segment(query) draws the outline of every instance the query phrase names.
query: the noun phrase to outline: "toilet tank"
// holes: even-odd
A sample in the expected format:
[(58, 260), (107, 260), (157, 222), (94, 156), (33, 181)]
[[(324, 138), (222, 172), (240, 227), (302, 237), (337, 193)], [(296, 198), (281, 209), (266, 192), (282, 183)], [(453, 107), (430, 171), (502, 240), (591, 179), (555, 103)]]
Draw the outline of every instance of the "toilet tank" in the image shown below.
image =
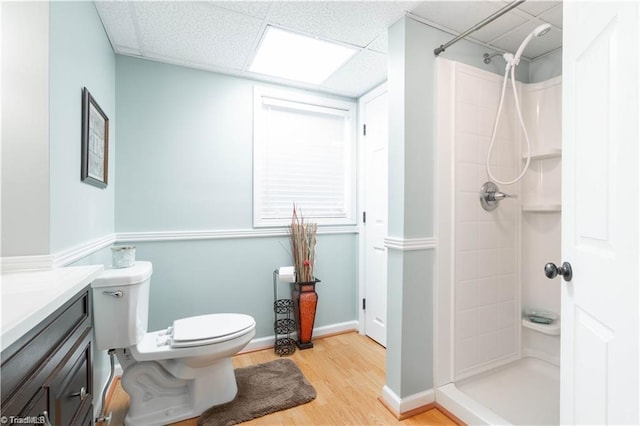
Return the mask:
[(91, 285), (92, 289), (94, 329), (96, 349), (103, 350), (115, 348), (126, 348), (138, 344), (147, 332), (148, 318), (150, 280), (152, 273), (152, 263), (138, 260), (133, 266), (126, 268), (116, 268), (106, 270), (95, 279)]

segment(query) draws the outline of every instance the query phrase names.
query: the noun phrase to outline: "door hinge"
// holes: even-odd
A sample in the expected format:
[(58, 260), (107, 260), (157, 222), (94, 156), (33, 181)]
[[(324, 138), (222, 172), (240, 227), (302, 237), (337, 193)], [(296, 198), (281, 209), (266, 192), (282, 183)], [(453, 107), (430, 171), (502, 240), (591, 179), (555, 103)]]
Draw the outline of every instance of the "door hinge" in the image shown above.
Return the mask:
[(366, 298), (363, 298), (362, 301), (362, 309), (365, 310), (366, 310)]
[(366, 136), (366, 124), (363, 124), (363, 135)]
[(366, 223), (366, 211), (363, 211), (362, 222), (365, 223)]

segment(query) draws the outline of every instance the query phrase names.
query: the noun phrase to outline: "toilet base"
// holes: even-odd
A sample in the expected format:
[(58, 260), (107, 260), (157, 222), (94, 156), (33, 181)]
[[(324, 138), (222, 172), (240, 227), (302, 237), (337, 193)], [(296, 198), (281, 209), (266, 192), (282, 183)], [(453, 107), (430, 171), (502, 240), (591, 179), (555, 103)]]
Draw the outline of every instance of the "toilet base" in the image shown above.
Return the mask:
[(184, 379), (175, 377), (167, 371), (171, 366), (163, 366), (163, 361), (148, 361), (131, 363), (125, 368), (122, 378), (122, 387), (130, 396), (129, 410), (125, 420), (125, 425), (162, 425), (200, 416), (208, 408), (228, 402), (234, 399), (237, 393), (237, 386), (231, 358), (223, 358), (207, 367), (198, 369), (193, 379)]

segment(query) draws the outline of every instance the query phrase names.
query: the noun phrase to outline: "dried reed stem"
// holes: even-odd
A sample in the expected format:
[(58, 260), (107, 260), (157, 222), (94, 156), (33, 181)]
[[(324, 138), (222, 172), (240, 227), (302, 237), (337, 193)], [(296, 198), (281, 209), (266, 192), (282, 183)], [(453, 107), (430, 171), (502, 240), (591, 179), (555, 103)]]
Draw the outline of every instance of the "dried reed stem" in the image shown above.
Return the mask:
[(304, 217), (298, 214), (295, 205), (294, 205), (290, 230), (291, 247), (292, 251), (296, 276), (296, 282), (309, 282), (314, 280), (315, 250), (316, 244), (317, 224), (305, 222)]

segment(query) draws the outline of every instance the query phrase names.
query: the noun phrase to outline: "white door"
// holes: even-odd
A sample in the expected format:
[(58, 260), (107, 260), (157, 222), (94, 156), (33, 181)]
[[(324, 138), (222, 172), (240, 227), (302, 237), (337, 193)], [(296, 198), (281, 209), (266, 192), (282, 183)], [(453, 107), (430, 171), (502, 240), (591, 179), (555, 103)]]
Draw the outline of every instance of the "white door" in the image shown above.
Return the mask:
[(563, 143), (562, 176), (563, 204), (562, 227), (562, 261), (570, 262), (573, 268), (572, 282), (558, 281), (562, 288), (561, 393), (560, 424), (639, 424), (639, 292), (639, 173), (639, 110), (638, 105), (640, 72), (638, 62), (640, 51), (638, 27), (640, 23), (638, 2), (582, 2), (564, 1), (563, 54)]
[(363, 149), (365, 161), (364, 168), (364, 197), (363, 210), (367, 216), (364, 224), (365, 252), (365, 307), (364, 311), (365, 321), (365, 334), (386, 347), (387, 273), (387, 253), (384, 241), (387, 231), (388, 152), (388, 100), (385, 85), (368, 94), (362, 101), (364, 124), (367, 130), (364, 136)]

